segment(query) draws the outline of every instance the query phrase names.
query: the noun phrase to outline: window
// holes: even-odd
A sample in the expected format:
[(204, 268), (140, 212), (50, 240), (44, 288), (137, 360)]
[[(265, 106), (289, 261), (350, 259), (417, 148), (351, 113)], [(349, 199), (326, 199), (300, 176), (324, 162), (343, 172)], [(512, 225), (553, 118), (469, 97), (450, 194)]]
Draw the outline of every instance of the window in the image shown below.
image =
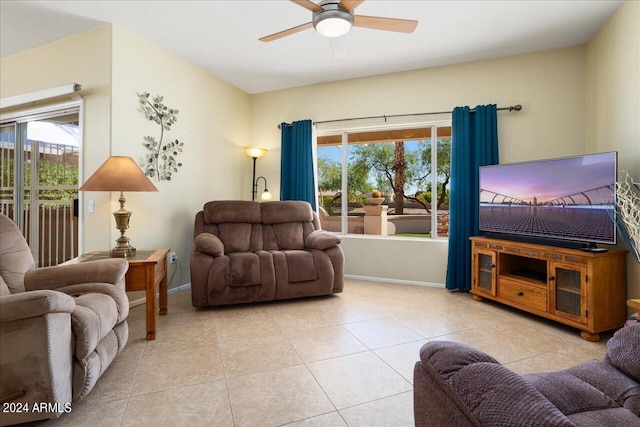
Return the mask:
[(318, 192), (321, 222), (324, 229), (346, 233), (434, 238), (448, 236), (448, 203), (450, 179), (451, 123), (436, 123), (402, 129), (392, 128), (324, 135), (320, 135), (317, 142), (318, 172)]

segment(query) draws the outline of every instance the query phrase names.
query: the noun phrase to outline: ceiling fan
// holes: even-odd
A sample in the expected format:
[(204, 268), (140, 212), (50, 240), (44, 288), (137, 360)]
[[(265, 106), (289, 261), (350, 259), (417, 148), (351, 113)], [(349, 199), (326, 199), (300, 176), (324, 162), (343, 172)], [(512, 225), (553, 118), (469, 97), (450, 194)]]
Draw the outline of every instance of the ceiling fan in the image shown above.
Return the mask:
[(313, 12), (311, 22), (294, 27), (260, 38), (259, 41), (270, 42), (288, 36), (313, 27), (321, 35), (331, 38), (339, 37), (347, 33), (354, 26), (382, 30), (406, 33), (412, 33), (418, 25), (418, 21), (413, 20), (367, 16), (354, 14), (354, 9), (365, 0), (325, 0), (315, 3), (309, 0), (289, 0)]

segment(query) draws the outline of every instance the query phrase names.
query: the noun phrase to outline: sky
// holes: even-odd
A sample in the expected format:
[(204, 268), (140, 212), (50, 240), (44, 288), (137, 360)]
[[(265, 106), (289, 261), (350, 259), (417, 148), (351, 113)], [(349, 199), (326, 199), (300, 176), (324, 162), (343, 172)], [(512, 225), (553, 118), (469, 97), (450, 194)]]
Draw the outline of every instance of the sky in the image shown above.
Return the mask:
[[(586, 192), (591, 199), (600, 198), (591, 202), (595, 203), (612, 202), (612, 191), (604, 189), (596, 191), (591, 190), (614, 185), (617, 173), (616, 168), (616, 152), (610, 152), (574, 157), (485, 167), (481, 169), (480, 185), (482, 192), (481, 201), (485, 202), (489, 201), (488, 197), (493, 197), (492, 192), (529, 202), (535, 197), (540, 204), (563, 196)], [(500, 202), (502, 198), (495, 201)]]

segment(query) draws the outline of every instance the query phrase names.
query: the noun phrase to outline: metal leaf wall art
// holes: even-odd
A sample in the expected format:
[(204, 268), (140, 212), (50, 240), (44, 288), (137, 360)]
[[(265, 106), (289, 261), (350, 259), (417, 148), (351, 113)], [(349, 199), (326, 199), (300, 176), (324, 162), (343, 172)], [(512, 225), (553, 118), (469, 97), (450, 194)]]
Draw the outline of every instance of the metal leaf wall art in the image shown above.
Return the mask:
[(138, 93), (140, 105), (147, 119), (156, 123), (160, 126), (160, 133), (159, 140), (151, 136), (144, 136), (144, 140), (143, 144), (149, 151), (146, 156), (146, 160), (143, 168), (146, 175), (152, 178), (154, 177), (159, 181), (170, 181), (174, 175), (183, 164), (175, 159), (183, 150), (184, 143), (176, 139), (169, 142), (164, 142), (165, 132), (170, 131), (172, 125), (177, 121), (177, 116), (180, 110), (170, 108), (163, 104), (163, 96), (157, 95), (149, 100), (149, 92)]

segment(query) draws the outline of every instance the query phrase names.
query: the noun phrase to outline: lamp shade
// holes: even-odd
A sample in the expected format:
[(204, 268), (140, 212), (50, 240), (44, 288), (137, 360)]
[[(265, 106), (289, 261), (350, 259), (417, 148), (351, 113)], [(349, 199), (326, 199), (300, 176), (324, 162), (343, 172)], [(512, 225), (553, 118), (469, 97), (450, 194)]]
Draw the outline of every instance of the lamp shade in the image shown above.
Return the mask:
[(262, 148), (246, 147), (244, 150), (246, 154), (250, 157), (255, 158), (260, 158), (266, 155), (267, 151), (267, 150)]
[(158, 190), (131, 157), (123, 156), (111, 156), (105, 162), (78, 190), (83, 191), (132, 191), (149, 192)]
[(265, 189), (261, 196), (261, 201), (269, 201), (273, 199), (273, 197), (271, 193), (265, 187)]

